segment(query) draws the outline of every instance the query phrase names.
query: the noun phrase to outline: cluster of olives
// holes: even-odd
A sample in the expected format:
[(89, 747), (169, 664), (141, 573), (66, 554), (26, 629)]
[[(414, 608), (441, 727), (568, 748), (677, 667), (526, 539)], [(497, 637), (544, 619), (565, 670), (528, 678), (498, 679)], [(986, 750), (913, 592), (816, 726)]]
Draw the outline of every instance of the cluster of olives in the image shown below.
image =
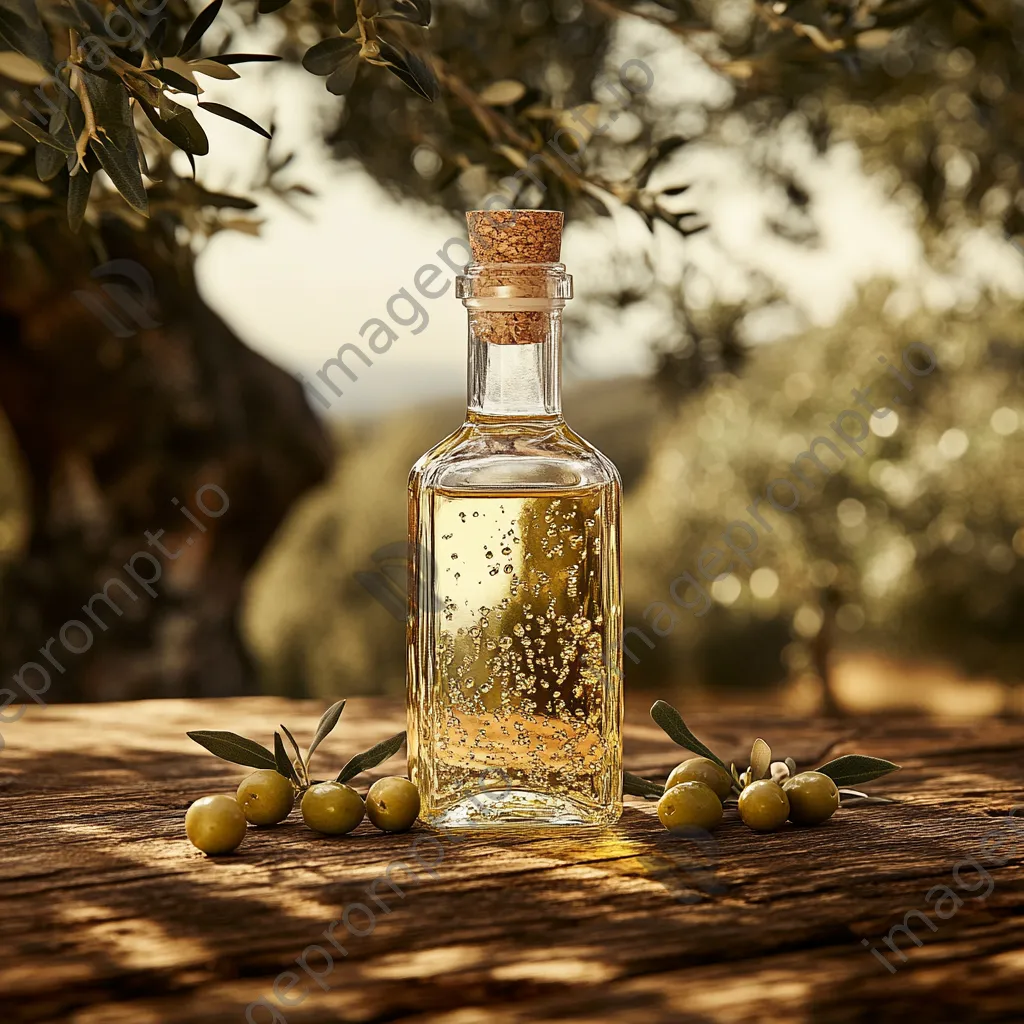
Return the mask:
[[(785, 771), (775, 772), (783, 781), (767, 778), (747, 782), (739, 792), (738, 809), (741, 820), (753, 830), (767, 832), (779, 828), (787, 819), (798, 825), (815, 825), (827, 821), (839, 807), (840, 795), (835, 782), (828, 776), (819, 772), (809, 771), (790, 776), (787, 767), (779, 763)], [(658, 803), (658, 817), (669, 831), (694, 827), (709, 831), (721, 822), (724, 804), (738, 785), (728, 771), (708, 757), (694, 757), (678, 765), (671, 773)]]
[[(273, 769), (260, 769), (249, 775), (238, 787), (235, 798), (225, 795), (206, 796), (192, 803), (185, 816), (186, 835), (193, 845), (208, 855), (228, 854), (238, 848), (245, 836), (248, 824), (267, 826), (278, 824), (286, 819), (294, 807), (296, 788), (291, 781)], [(305, 826), (327, 836), (351, 833), (366, 816), (382, 832), (402, 832), (412, 827), (419, 814), (420, 802), (417, 789), (407, 778), (387, 777), (373, 782), (364, 800), (355, 789), (343, 783), (332, 781), (314, 783), (302, 791), (300, 809)]]
[[(400, 832), (411, 828), (420, 811), (418, 790), (408, 779), (397, 777), (382, 778), (371, 785), (365, 800), (347, 782), (396, 755), (407, 737), (403, 731), (350, 758), (335, 781), (313, 782), (310, 772), (311, 757), (338, 724), (347, 702), (343, 699), (333, 703), (321, 716), (304, 757), (291, 731), (283, 723), (274, 735), (273, 751), (237, 733), (219, 730), (190, 731), (186, 735), (207, 750), (226, 761), (259, 768), (240, 783), (234, 799), (221, 795), (202, 798), (189, 807), (185, 820), (187, 836), (194, 846), (208, 854), (231, 853), (243, 840), (248, 825), (268, 826), (280, 823), (292, 812), (297, 794), (301, 795), (300, 807), (303, 821), (310, 829), (326, 835), (341, 835), (353, 831), (365, 817), (384, 832)], [(293, 747), (294, 760), (287, 754), (282, 734)]]

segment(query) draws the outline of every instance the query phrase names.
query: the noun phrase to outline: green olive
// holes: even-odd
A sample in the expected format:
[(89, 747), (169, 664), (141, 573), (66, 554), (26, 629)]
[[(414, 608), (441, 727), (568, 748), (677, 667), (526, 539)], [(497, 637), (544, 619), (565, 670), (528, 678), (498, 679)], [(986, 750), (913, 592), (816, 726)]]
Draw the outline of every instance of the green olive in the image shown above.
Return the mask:
[(304, 794), (300, 805), (303, 819), (308, 827), (323, 834), (336, 835), (349, 833), (357, 827), (364, 817), (365, 809), (363, 800), (353, 788), (337, 782), (329, 781), (310, 786)]
[(366, 814), (374, 825), (386, 832), (398, 832), (405, 831), (412, 827), (418, 816), (420, 808), (420, 798), (417, 788), (407, 779), (399, 777), (387, 777), (376, 781), (369, 789), (366, 800)]
[(215, 795), (198, 799), (190, 805), (185, 817), (185, 826), (188, 839), (196, 848), (209, 855), (227, 854), (235, 850), (241, 843), (246, 833), (246, 820), (245, 815), (235, 799), (226, 795)]
[(682, 762), (670, 774), (665, 787), (665, 792), (682, 782), (693, 781), (700, 782), (712, 789), (721, 802), (731, 794), (732, 778), (727, 771), (711, 759), (703, 757), (695, 757)]
[(827, 821), (839, 807), (840, 795), (835, 782), (829, 777), (819, 772), (810, 771), (798, 774), (790, 778), (782, 786), (788, 798), (790, 806), (789, 819), (797, 825), (815, 825)]
[(242, 809), (248, 822), (259, 826), (274, 825), (284, 820), (292, 810), (294, 803), (294, 789), (290, 781), (273, 769), (260, 769), (247, 776), (238, 787), (236, 795), (237, 802)]
[(723, 814), (723, 808), (720, 800), (713, 790), (703, 782), (688, 781), (679, 784), (666, 791), (659, 800), (657, 809), (659, 818), (664, 826), (671, 831), (677, 831), (689, 828), (697, 828), (708, 831), (719, 824)]
[(741, 819), (751, 829), (765, 832), (775, 830), (785, 822), (789, 813), (789, 801), (786, 794), (778, 784), (768, 778), (750, 784), (743, 789), (739, 797), (738, 806)]

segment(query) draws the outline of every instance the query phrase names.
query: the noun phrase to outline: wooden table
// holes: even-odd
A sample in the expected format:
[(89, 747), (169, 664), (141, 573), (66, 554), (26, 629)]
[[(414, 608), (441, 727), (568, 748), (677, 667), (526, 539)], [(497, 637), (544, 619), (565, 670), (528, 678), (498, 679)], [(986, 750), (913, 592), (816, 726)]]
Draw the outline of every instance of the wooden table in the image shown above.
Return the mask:
[[(832, 724), (739, 713), (686, 715), (692, 730), (727, 759), (741, 760), (758, 733), (804, 768), (850, 750), (893, 758), (905, 769), (867, 787), (901, 802), (844, 809), (825, 827), (757, 835), (728, 815), (710, 849), (671, 835), (659, 827), (652, 804), (630, 799), (620, 825), (603, 833), (474, 835), (457, 842), (422, 830), (385, 837), (366, 823), (350, 838), (318, 837), (294, 816), (279, 828), (251, 832), (236, 856), (209, 860), (186, 843), (182, 818), (190, 801), (209, 792), (231, 791), (246, 771), (214, 759), (184, 736), (186, 728), (229, 728), (265, 742), (282, 720), (305, 742), (321, 706), (273, 699), (31, 707), (20, 721), (2, 727), (7, 748), (0, 755), (0, 1021), (88, 1024), (209, 1024), (247, 1020), (300, 1022), (412, 1020), (440, 1024), (570, 1021), (587, 1022), (960, 1022), (1024, 1020), (1024, 821), (1005, 817), (1024, 796), (1024, 729), (1020, 724), (861, 720)], [(403, 709), (395, 702), (354, 700), (319, 758), (322, 777), (336, 771), (347, 755), (403, 727)], [(627, 717), (627, 768), (661, 778), (683, 756), (636, 705)], [(886, 951), (881, 939), (913, 909), (930, 912), (935, 930), (910, 917), (920, 948), (905, 938), (906, 962), (889, 953), (892, 971), (861, 944), (864, 938)], [(365, 891), (392, 861), (410, 861), (414, 844), (418, 874), (393, 873), (405, 897), (378, 882), (378, 903)], [(983, 840), (1003, 834), (1014, 839), (996, 867)], [(932, 909), (943, 884), (961, 898)], [(955, 865), (977, 857), (992, 886), (976, 871)], [(342, 924), (323, 935), (348, 907), (352, 935)], [(375, 774), (402, 771), (399, 757)]]

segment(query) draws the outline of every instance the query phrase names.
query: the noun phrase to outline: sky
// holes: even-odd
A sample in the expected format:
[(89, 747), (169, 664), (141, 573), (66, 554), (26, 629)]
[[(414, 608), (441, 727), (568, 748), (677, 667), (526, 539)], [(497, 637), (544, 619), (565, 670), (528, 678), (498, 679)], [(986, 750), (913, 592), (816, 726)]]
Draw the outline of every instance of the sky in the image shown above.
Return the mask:
[[(660, 176), (693, 184), (685, 199), (711, 225), (708, 231), (684, 242), (668, 230), (653, 237), (628, 209), (595, 223), (567, 226), (562, 258), (577, 282), (577, 303), (616, 274), (613, 253), (634, 258), (651, 251), (664, 281), (680, 281), (684, 267), (690, 302), (740, 301), (760, 279), (770, 281), (782, 298), (756, 311), (743, 326), (750, 344), (767, 343), (808, 326), (832, 323), (856, 297), (859, 285), (876, 276), (896, 282), (892, 305), (896, 315), (907, 315), (921, 304), (940, 308), (968, 300), (988, 281), (1024, 298), (1024, 260), (1002, 240), (979, 231), (961, 239), (952, 267), (942, 274), (927, 265), (911, 212), (888, 196), (883, 180), (865, 175), (856, 146), (843, 143), (818, 156), (798, 123), (785, 122), (770, 139), (752, 139), (738, 117), (727, 124), (720, 143), (687, 147)], [(338, 99), (327, 94), (320, 80), (295, 67), (244, 65), (242, 81), (205, 83), (210, 98), (230, 103), (266, 125), (276, 113), (276, 152), (297, 151), (288, 176), (316, 190), (317, 196), (301, 199), (302, 214), (260, 195), (261, 237), (227, 231), (214, 237), (198, 259), (197, 272), (202, 295), (251, 346), (294, 373), (310, 378), (346, 341), (360, 344), (359, 327), (372, 317), (386, 318), (387, 300), (403, 287), (415, 294), (413, 275), (448, 239), (466, 230), (455, 218), (420, 205), (396, 203), (359, 169), (331, 161), (322, 142), (322, 129)], [(398, 329), (399, 339), (333, 401), (329, 414), (362, 416), (465, 391), (466, 314), (450, 288), (441, 298), (423, 302), (427, 323)], [(681, 46), (635, 21), (624, 20), (609, 58), (612, 67), (641, 54), (654, 71), (653, 97), (677, 113), (683, 129), (706, 109), (728, 105), (732, 87)], [(624, 320), (610, 319), (574, 343), (566, 379), (645, 373), (653, 363), (649, 340), (658, 311), (647, 308)], [(767, 188), (748, 159), (752, 148), (771, 144), (779, 165), (796, 167), (809, 194), (821, 245), (813, 249), (777, 235), (768, 224), (786, 208), (783, 190)], [(208, 187), (246, 194), (245, 186), (262, 153), (262, 142), (244, 128), (205, 114), (212, 154), (201, 161), (200, 178)]]

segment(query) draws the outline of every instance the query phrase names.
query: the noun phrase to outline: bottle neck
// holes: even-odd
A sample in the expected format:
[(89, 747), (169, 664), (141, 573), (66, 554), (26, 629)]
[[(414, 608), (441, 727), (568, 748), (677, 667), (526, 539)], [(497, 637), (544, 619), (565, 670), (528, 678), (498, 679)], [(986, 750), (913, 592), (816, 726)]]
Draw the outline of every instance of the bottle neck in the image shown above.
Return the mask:
[(470, 421), (533, 420), (561, 420), (561, 309), (549, 309), (544, 311), (530, 311), (530, 334), (537, 339), (526, 343), (496, 343), (485, 339), (496, 336), (494, 317), (516, 317), (517, 313), (470, 313), (468, 380), (468, 413)]
[(456, 291), (469, 311), (469, 336), (468, 417), (471, 422), (530, 421), (561, 421), (561, 338), (562, 312), (566, 300), (572, 297), (572, 280), (562, 264), (470, 263), (458, 279)]

